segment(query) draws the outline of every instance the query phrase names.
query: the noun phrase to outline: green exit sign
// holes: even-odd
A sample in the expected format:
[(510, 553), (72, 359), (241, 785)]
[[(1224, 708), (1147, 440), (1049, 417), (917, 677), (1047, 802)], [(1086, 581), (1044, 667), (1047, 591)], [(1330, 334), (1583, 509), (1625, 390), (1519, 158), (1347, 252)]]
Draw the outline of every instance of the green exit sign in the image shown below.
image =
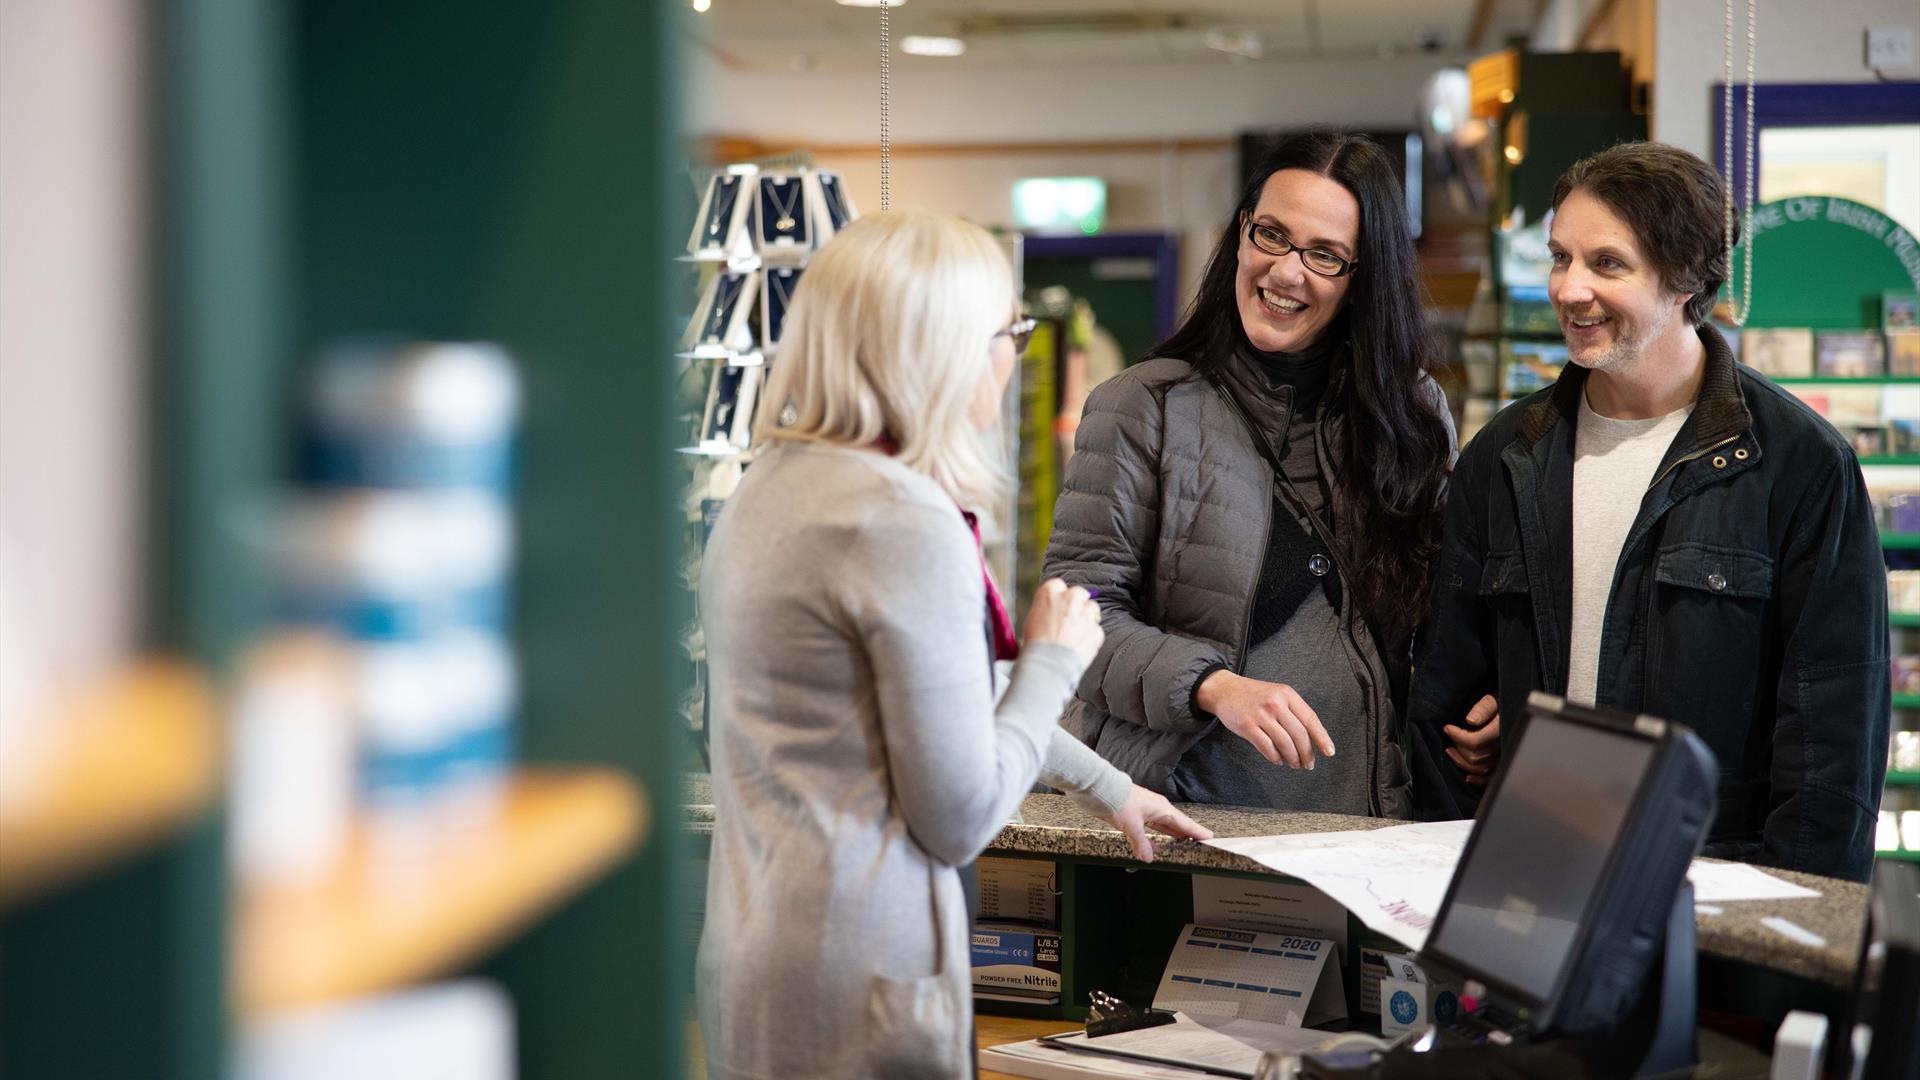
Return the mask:
[(1017, 180), (1013, 187), (1014, 222), (1023, 230), (1038, 232), (1075, 232), (1087, 235), (1097, 234), (1105, 223), (1107, 188), (1105, 180), (1092, 177), (1043, 177)]

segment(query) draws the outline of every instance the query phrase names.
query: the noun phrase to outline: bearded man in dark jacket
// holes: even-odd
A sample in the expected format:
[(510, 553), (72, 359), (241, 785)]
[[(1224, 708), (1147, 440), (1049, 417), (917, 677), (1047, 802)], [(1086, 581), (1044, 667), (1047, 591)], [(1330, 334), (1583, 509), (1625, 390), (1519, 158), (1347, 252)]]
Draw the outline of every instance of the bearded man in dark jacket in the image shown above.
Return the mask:
[(1557, 383), (1502, 411), (1463, 453), (1451, 481), (1441, 555), (1432, 576), (1430, 617), (1421, 635), (1409, 707), (1417, 811), (1429, 819), (1472, 815), (1505, 741), (1518, 737), (1533, 689), (1687, 724), (1719, 758), (1718, 811), (1706, 853), (1855, 880), (1868, 878), (1888, 748), (1890, 692), (1886, 582), (1876, 525), (1859, 463), (1847, 441), (1799, 400), (1737, 361), (1706, 315), (1729, 270), (1721, 177), (1695, 155), (1654, 143), (1620, 145), (1575, 164), (1555, 186), (1549, 289), (1572, 359)]

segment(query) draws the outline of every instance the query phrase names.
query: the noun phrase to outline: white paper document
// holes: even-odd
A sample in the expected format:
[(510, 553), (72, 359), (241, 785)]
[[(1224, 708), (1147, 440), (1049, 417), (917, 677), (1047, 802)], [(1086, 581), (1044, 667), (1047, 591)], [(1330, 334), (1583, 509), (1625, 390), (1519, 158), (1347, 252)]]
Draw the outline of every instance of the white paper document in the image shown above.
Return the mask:
[(1695, 902), (1719, 903), (1730, 901), (1781, 899), (1816, 898), (1820, 893), (1769, 874), (1749, 864), (1695, 860), (1690, 867), (1687, 878), (1694, 884)]
[(1473, 824), (1471, 820), (1417, 823), (1378, 829), (1284, 836), (1215, 838), (1206, 842), (1308, 882), (1346, 907), (1367, 926), (1416, 950), (1424, 943)]
[(1029, 1077), (1127, 1077), (1148, 1080), (1190, 1080), (1197, 1076), (1228, 1074), (1251, 1077), (1256, 1074), (1262, 1050), (1301, 1053), (1316, 1049), (1337, 1036), (1326, 1032), (1264, 1025), (1240, 1027), (1235, 1034), (1225, 1034), (1178, 1013), (1175, 1023), (1091, 1039), (1081, 1032), (982, 1049), (979, 1062), (982, 1068)]
[(1166, 965), (1152, 1005), (1158, 1009), (1183, 1012), (1205, 1022), (1241, 1020), (1294, 1027), (1344, 1016), (1344, 1001), (1336, 979), (1323, 980), (1335, 948), (1331, 940), (1189, 925), (1182, 929)]
[[(1205, 843), (1244, 856), (1270, 868), (1308, 882), (1343, 905), (1369, 927), (1417, 951), (1423, 947), (1474, 823), (1468, 820), (1401, 825), (1375, 830), (1278, 836), (1217, 838)], [(1694, 861), (1688, 875), (1696, 887), (1695, 900), (1713, 903), (1811, 897), (1818, 894), (1746, 864)]]

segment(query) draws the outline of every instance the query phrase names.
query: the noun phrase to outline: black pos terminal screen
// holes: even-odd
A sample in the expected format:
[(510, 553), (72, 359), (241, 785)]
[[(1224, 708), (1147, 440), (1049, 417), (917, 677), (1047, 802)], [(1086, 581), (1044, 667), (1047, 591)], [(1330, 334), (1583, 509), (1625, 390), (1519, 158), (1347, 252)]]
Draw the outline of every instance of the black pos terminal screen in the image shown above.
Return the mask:
[(1535, 711), (1506, 768), (1498, 799), (1477, 826), (1481, 833), (1457, 870), (1450, 900), (1428, 946), (1439, 955), (1470, 961), (1481, 973), (1538, 1002), (1551, 1000), (1572, 958), (1624, 820), (1648, 771), (1654, 740), (1626, 737)]

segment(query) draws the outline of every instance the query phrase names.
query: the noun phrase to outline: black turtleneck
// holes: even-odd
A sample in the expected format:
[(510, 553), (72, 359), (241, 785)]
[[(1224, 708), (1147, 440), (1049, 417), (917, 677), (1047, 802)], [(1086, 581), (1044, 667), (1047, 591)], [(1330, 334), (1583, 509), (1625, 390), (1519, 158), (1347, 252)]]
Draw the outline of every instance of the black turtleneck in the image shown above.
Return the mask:
[(1327, 478), (1321, 475), (1317, 441), (1323, 402), (1335, 365), (1343, 361), (1347, 344), (1343, 321), (1332, 326), (1319, 342), (1298, 353), (1262, 352), (1245, 343), (1223, 368), (1223, 382), (1271, 449), (1282, 488), (1293, 496), (1288, 500), (1276, 489), (1267, 549), (1254, 599), (1248, 647), (1257, 644), (1283, 627), (1313, 588), (1322, 587), (1337, 610), (1341, 599), (1337, 573), (1312, 574), (1307, 566), (1327, 567), (1330, 555), (1304, 515), (1313, 514), (1329, 529)]

